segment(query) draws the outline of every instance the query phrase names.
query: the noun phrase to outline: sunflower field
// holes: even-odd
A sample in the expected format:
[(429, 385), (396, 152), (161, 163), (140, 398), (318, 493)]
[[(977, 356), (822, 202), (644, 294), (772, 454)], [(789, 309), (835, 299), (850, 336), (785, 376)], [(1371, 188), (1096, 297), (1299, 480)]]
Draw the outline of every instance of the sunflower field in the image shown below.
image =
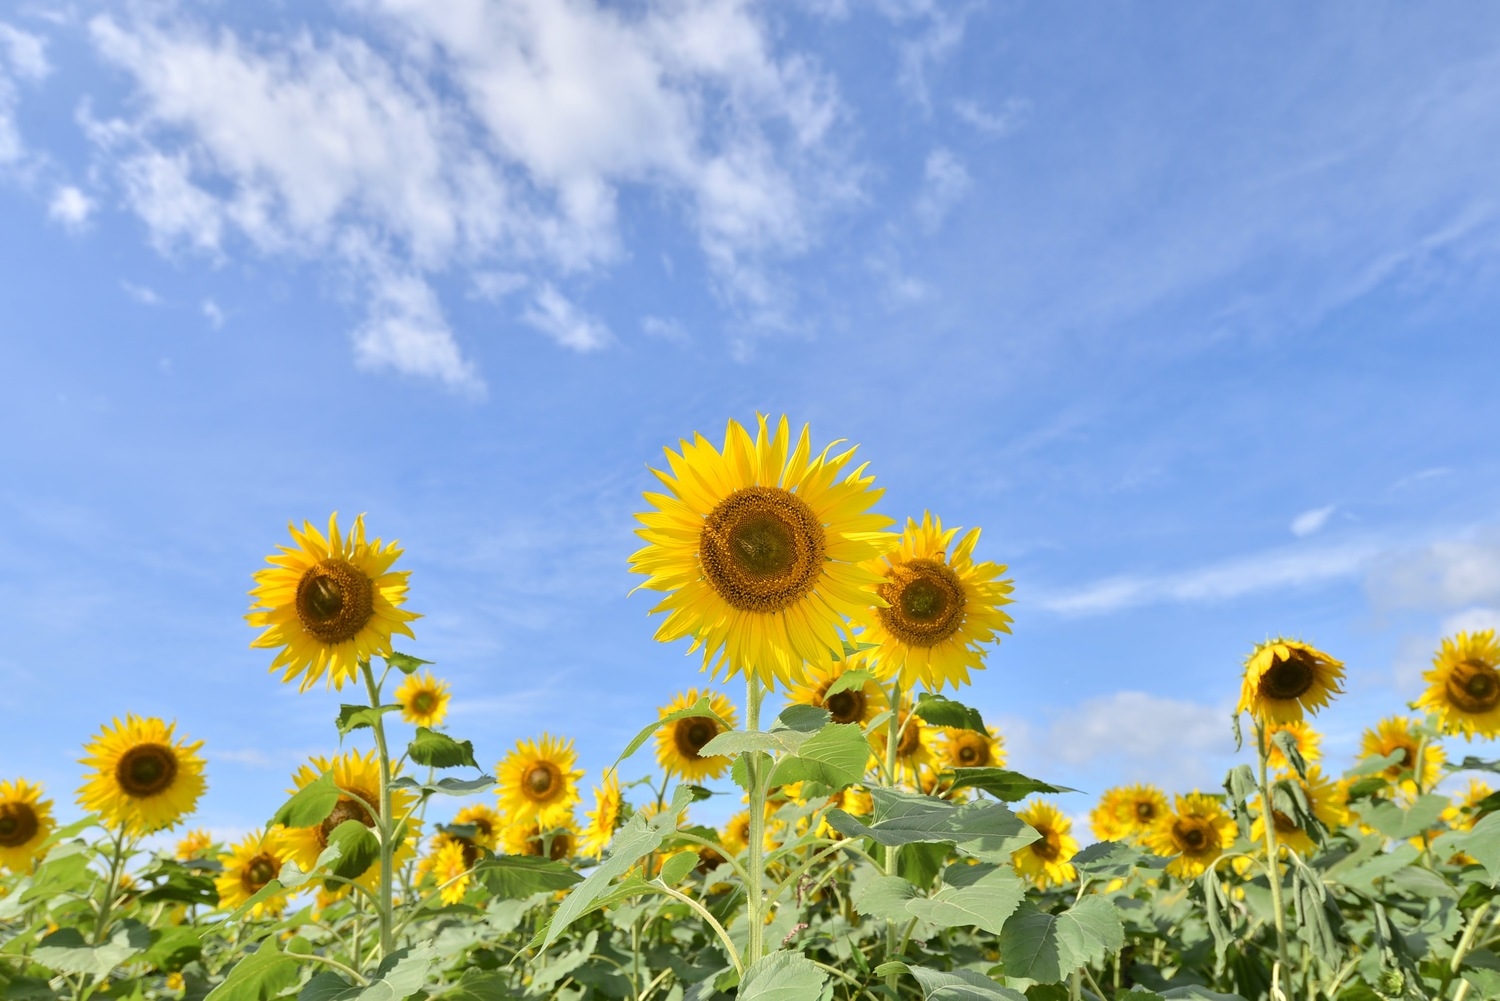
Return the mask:
[[(229, 845), (189, 826), (207, 781), (201, 743), (162, 719), (127, 716), (104, 725), (85, 749), (77, 801), (89, 816), (58, 827), (48, 791), (23, 777), (0, 776), (0, 1001), (86, 1001), (91, 998), (235, 1001), (504, 1001), (508, 999), (1049, 1001), (1479, 999), (1500, 997), (1500, 795), (1478, 780), (1456, 797), (1437, 790), (1451, 771), (1500, 771), (1500, 763), (1456, 754), (1454, 740), (1500, 734), (1500, 644), (1493, 631), (1461, 632), (1441, 642), (1419, 701), (1368, 729), (1357, 761), (1325, 762), (1312, 718), (1344, 691), (1344, 664), (1308, 642), (1279, 637), (1256, 645), (1242, 666), (1235, 732), (1244, 757), (1218, 788), (1168, 791), (1144, 784), (1106, 790), (1081, 832), (1062, 809), (1064, 788), (1007, 769), (1004, 741), (964, 699), (964, 688), (1012, 627), (1006, 567), (979, 557), (979, 530), (961, 531), (927, 512), (892, 532), (871, 474), (838, 442), (814, 452), (809, 430), (762, 417), (749, 429), (731, 420), (721, 447), (700, 434), (667, 451), (658, 492), (647, 493), (630, 567), (659, 598), (657, 640), (688, 643), (713, 677), (744, 682), (744, 703), (664, 677), (662, 707), (594, 783), (587, 783), (570, 740), (548, 733), (521, 738), (489, 774), (468, 740), (444, 727), (451, 688), (395, 639), (415, 640), (400, 547), (367, 537), (364, 523), (302, 524), (255, 575), (248, 621), (282, 683), (340, 693), (328, 707), (341, 753), (311, 758), (292, 775), (286, 802), (265, 804), (266, 826)], [(695, 803), (727, 793), (744, 807), (720, 828), (695, 821)]]

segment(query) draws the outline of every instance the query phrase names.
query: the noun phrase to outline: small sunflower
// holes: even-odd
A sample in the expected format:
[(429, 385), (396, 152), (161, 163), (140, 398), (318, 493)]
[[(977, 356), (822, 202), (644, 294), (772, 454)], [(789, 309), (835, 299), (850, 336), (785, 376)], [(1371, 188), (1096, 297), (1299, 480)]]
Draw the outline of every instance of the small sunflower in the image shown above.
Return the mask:
[(558, 821), (544, 829), (535, 821), (520, 821), (509, 824), (502, 832), (502, 844), (506, 854), (548, 857), (556, 861), (567, 860), (578, 853), (578, 833), (573, 816), (570, 812)]
[[(1393, 716), (1379, 721), (1374, 729), (1363, 731), (1361, 743), (1361, 756), (1366, 757), (1399, 754), (1399, 758), (1380, 773), (1392, 786), (1409, 793), (1415, 793), (1418, 781), (1424, 790), (1431, 790), (1438, 780), (1446, 754), (1437, 742), (1431, 740), (1422, 748), (1422, 738), (1415, 731), (1416, 721), (1404, 716)], [(1416, 773), (1419, 750), (1421, 754), (1420, 774)]]
[(471, 841), (492, 852), (498, 850), (500, 834), (504, 826), (504, 819), (491, 808), (483, 804), (473, 804), (456, 812), (451, 826), (472, 826), (477, 829)]
[[(328, 845), (329, 836), (344, 822), (354, 820), (373, 828), (380, 809), (380, 765), (374, 751), (363, 753), (350, 751), (330, 759), (323, 756), (314, 756), (294, 773), (294, 793), (310, 784), (331, 769), (340, 796), (330, 814), (319, 825), (285, 829), (282, 835), (286, 849), (303, 871), (312, 871), (320, 854)], [(393, 861), (397, 869), (414, 856), (417, 837), (417, 822), (408, 819), (406, 835), (395, 850)], [(391, 792), (392, 815), (398, 818), (407, 817), (414, 803), (415, 796), (407, 789), (393, 788)], [(363, 884), (372, 884), (379, 876), (379, 866), (372, 864), (358, 879)]]
[(1297, 750), (1307, 765), (1311, 765), (1319, 761), (1321, 757), (1320, 747), (1322, 736), (1304, 720), (1300, 720), (1282, 724), (1272, 724), (1266, 728), (1266, 737), (1268, 748), (1267, 763), (1272, 770), (1291, 770), (1291, 763), (1280, 747), (1273, 739), (1277, 733), (1285, 732), (1289, 734)]
[(943, 768), (1000, 767), (1007, 762), (1003, 739), (994, 727), (989, 727), (987, 734), (968, 729), (943, 728), (941, 741), (939, 745), (940, 763)]
[[(916, 784), (922, 769), (931, 767), (937, 762), (932, 747), (935, 741), (936, 728), (927, 725), (918, 717), (912, 714), (910, 704), (903, 704), (899, 714), (897, 726), (899, 734), (896, 750), (897, 778)], [(884, 767), (889, 726), (882, 724), (869, 733), (869, 741), (878, 765)]]
[(1423, 675), (1430, 686), (1416, 702), (1416, 706), (1439, 714), (1443, 731), (1452, 734), (1462, 733), (1469, 740), (1476, 734), (1489, 739), (1500, 733), (1500, 644), (1493, 629), (1474, 632), (1459, 632), (1454, 637), (1443, 639), (1432, 669)]
[(41, 845), (46, 841), (55, 827), (52, 815), (52, 801), (41, 799), (43, 787), (18, 777), (15, 781), (0, 781), (0, 865), (14, 872), (30, 872)]
[(878, 646), (873, 655), (887, 673), (899, 673), (903, 688), (912, 688), (919, 682), (932, 691), (951, 683), (956, 687), (969, 682), (969, 671), (984, 668), (982, 644), (997, 642), (1000, 633), (1009, 633), (1012, 619), (1001, 607), (1011, 602), (1012, 581), (1000, 578), (1007, 567), (991, 562), (975, 562), (972, 553), (981, 533), (977, 527), (958, 539), (959, 528), (943, 529), (941, 521), (925, 511), (921, 524), (909, 518), (896, 551), (868, 562), (865, 567), (881, 577), (876, 590), (881, 602), (865, 606), (860, 615), (863, 625), (858, 639)]
[(280, 553), (267, 558), (271, 566), (255, 573), (256, 587), (249, 593), (255, 601), (245, 619), (253, 626), (264, 630), (250, 645), (255, 648), (279, 648), (270, 669), (284, 668), (283, 683), (302, 675), (299, 691), (306, 691), (327, 673), (329, 685), (336, 689), (355, 677), (360, 662), (390, 652), (394, 633), (414, 637), (407, 624), (420, 616), (401, 609), (407, 595), (409, 572), (389, 569), (402, 552), (396, 543), (366, 542), (362, 514), (346, 536), (339, 531), (335, 515), (330, 517), (327, 536), (307, 521), (301, 531), (288, 525), (296, 546), (279, 546)]
[(539, 740), (522, 740), (497, 766), (499, 807), (512, 824), (534, 821), (546, 828), (559, 823), (571, 815), (573, 805), (579, 801), (577, 783), (584, 773), (575, 768), (576, 756), (571, 739), (558, 739), (544, 733)]
[[(1347, 820), (1347, 813), (1340, 803), (1341, 796), (1334, 782), (1323, 776), (1318, 766), (1309, 766), (1305, 781), (1295, 777), (1283, 781), (1293, 781), (1302, 787), (1314, 816), (1328, 831), (1337, 831)], [(1272, 816), (1279, 845), (1307, 859), (1315, 850), (1315, 843), (1310, 833), (1296, 823), (1295, 819), (1280, 810), (1272, 810)], [(1264, 808), (1258, 798), (1251, 802), (1259, 814), (1253, 822), (1250, 837), (1253, 842), (1262, 843), (1264, 836)]]
[(174, 741), (175, 723), (168, 724), (158, 718), (129, 715), (123, 723), (117, 718), (85, 746), (86, 757), (80, 761), (94, 770), (78, 793), (78, 801), (87, 811), (100, 813), (106, 824), (137, 835), (173, 827), (184, 815), (191, 813), (205, 788), (203, 759), (197, 755), (203, 741), (190, 744), (182, 739)]
[(176, 858), (181, 861), (189, 861), (203, 856), (212, 846), (213, 840), (209, 832), (203, 829), (195, 829), (186, 833), (178, 842), (174, 851)]
[[(668, 775), (675, 774), (690, 782), (719, 777), (731, 767), (733, 761), (727, 756), (703, 756), (698, 752), (725, 729), (711, 717), (686, 717), (661, 726), (656, 732), (656, 758), (663, 769)], [(667, 705), (659, 708), (659, 717), (694, 705), (703, 696), (708, 696), (712, 710), (733, 728), (737, 723), (735, 708), (729, 698), (721, 693), (694, 688), (679, 694)]]
[(589, 822), (582, 836), (582, 853), (600, 858), (612, 839), (620, 818), (622, 798), (617, 775), (611, 770), (605, 776), (601, 785), (595, 788), (596, 806), (594, 810), (587, 813)]
[(1041, 837), (1015, 851), (1011, 858), (1018, 873), (1033, 880), (1040, 887), (1065, 884), (1076, 878), (1076, 870), (1068, 860), (1078, 852), (1079, 844), (1070, 834), (1071, 822), (1054, 804), (1042, 799), (1034, 799), (1016, 814), (1018, 818), (1038, 832)]
[[(231, 848), (229, 853), (218, 855), (224, 870), (215, 880), (221, 907), (231, 910), (243, 904), (279, 875), (282, 865), (293, 857), (284, 840), (284, 829), (274, 825), (270, 830), (253, 832)], [(279, 915), (286, 904), (286, 894), (277, 893), (255, 904), (251, 912), (254, 918)]]
[[(751, 813), (747, 810), (734, 815), (719, 833), (720, 843), (730, 857), (736, 857), (746, 850), (749, 843)], [(767, 818), (763, 832), (763, 850), (768, 851), (774, 850), (779, 844), (775, 836), (777, 826), (770, 818), (771, 810), (768, 805)]]
[(419, 674), (415, 673), (407, 676), (395, 692), (395, 699), (402, 707), (402, 719), (409, 723), (430, 728), (441, 724), (445, 718), (450, 697), (448, 684), (435, 678), (430, 671), (424, 671)]
[(470, 873), (474, 863), (461, 840), (449, 838), (430, 857), (431, 863), (428, 870), (441, 888), (439, 897), (444, 905), (453, 905), (462, 901), (471, 881)]
[(1179, 878), (1190, 879), (1199, 876), (1211, 866), (1234, 841), (1238, 828), (1215, 797), (1195, 792), (1175, 797), (1175, 810), (1160, 817), (1145, 839), (1148, 846), (1159, 855), (1173, 857), (1166, 871)]
[(1169, 807), (1165, 794), (1154, 785), (1136, 784), (1107, 790), (1090, 816), (1091, 825), (1095, 835), (1101, 841), (1135, 840), (1144, 837), (1162, 815), (1169, 813)]
[(1305, 712), (1315, 712), (1328, 704), (1331, 695), (1342, 693), (1343, 663), (1301, 641), (1279, 638), (1258, 645), (1246, 660), (1241, 697), (1236, 712), (1248, 712), (1261, 722), (1281, 724), (1303, 720)]
[(895, 539), (883, 530), (891, 521), (869, 510), (881, 495), (862, 465), (846, 472), (855, 448), (830, 456), (833, 445), (814, 455), (806, 425), (794, 443), (785, 416), (772, 431), (762, 415), (755, 438), (740, 423), (729, 420), (722, 452), (700, 434), (680, 443), (681, 454), (665, 450), (670, 472), (653, 471), (669, 492), (644, 495), (652, 509), (636, 516), (643, 525), (636, 533), (648, 544), (630, 556), (631, 570), (649, 577), (640, 587), (668, 593), (652, 611), (667, 614), (655, 637), (665, 643), (689, 636), (714, 673), (755, 675), (767, 687), (801, 682), (804, 663), (826, 665), (842, 653), (847, 618), (863, 611), (880, 577), (862, 564), (890, 549)]
[(1495, 791), (1484, 781), (1471, 778), (1468, 786), (1464, 793), (1444, 809), (1441, 816), (1451, 830), (1471, 830), (1478, 819), (1476, 813), (1479, 805)]
[(859, 685), (836, 692), (831, 697), (826, 694), (829, 688), (847, 672), (855, 669), (872, 670), (873, 664), (867, 657), (859, 656), (823, 667), (808, 665), (803, 682), (792, 687), (788, 694), (788, 702), (823, 708), (829, 712), (832, 722), (841, 724), (856, 723), (863, 726), (887, 707), (888, 701), (877, 680), (873, 677)]

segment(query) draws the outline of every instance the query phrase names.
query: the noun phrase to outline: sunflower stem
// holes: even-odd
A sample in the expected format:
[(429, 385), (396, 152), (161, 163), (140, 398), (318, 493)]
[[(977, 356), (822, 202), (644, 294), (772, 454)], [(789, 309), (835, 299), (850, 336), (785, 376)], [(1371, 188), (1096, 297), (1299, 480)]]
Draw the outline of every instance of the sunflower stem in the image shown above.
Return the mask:
[[(395, 826), (392, 822), (391, 783), (391, 761), (381, 714), (377, 713), (372, 726), (374, 732), (380, 763), (380, 802), (378, 824), (380, 848), (380, 887), (376, 903), (380, 935), (380, 946), (376, 962), (380, 962), (393, 951), (392, 921), (393, 859), (394, 848), (393, 841)], [(368, 660), (360, 662), (371, 706), (377, 708), (380, 704), (380, 689)]]
[(94, 929), (94, 944), (97, 946), (102, 944), (114, 903), (119, 894), (119, 879), (121, 864), (123, 860), (123, 847), (125, 832), (123, 824), (113, 832), (114, 838), (111, 853), (109, 879), (103, 893)]
[(1277, 941), (1277, 968), (1272, 975), (1272, 996), (1287, 997), (1285, 988), (1280, 986), (1281, 977), (1290, 978), (1292, 971), (1290, 962), (1281, 881), (1281, 871), (1276, 831), (1274, 803), (1269, 783), (1268, 760), (1268, 746), (1265, 724), (1258, 718), (1255, 723), (1259, 786), (1261, 801), (1263, 839), (1267, 854), (1267, 871), (1272, 901), (1273, 918)]
[[(746, 868), (748, 879), (746, 901), (748, 923), (746, 953), (743, 963), (747, 969), (764, 955), (763, 884), (764, 873), (765, 781), (769, 776), (762, 776), (757, 752), (744, 752), (749, 791), (749, 825)], [(763, 691), (759, 678), (753, 671), (747, 671), (747, 709), (746, 732), (755, 732), (760, 730), (760, 714)]]
[[(889, 699), (890, 705), (890, 718), (887, 724), (884, 770), (885, 779), (889, 786), (895, 787), (899, 745), (902, 722), (899, 712), (902, 696), (899, 674), (892, 683)], [(895, 921), (888, 918), (886, 932), (886, 959), (891, 962), (898, 957), (898, 933)], [(898, 876), (899, 850), (898, 846), (886, 846), (884, 857), (886, 876)], [(893, 972), (886, 976), (886, 984), (893, 996), (899, 996), (898, 989), (899, 973)]]

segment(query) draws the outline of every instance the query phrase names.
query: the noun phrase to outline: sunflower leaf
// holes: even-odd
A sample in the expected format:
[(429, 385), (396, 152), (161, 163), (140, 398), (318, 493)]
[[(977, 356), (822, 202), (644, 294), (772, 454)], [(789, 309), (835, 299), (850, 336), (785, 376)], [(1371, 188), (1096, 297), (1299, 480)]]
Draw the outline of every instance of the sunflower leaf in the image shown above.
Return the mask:
[(356, 729), (371, 727), (379, 717), (389, 712), (400, 711), (403, 707), (399, 704), (382, 705), (377, 707), (360, 705), (342, 704), (336, 724), (341, 737)]
[(1422, 796), (1407, 810), (1391, 802), (1382, 802), (1360, 810), (1361, 819), (1388, 837), (1400, 841), (1419, 836), (1436, 825), (1443, 810), (1451, 803), (1446, 796), (1428, 794)]
[[(775, 733), (764, 731), (744, 731), (730, 730), (719, 733), (700, 748), (698, 754), (704, 757), (731, 757), (742, 753), (753, 752), (775, 753), (780, 752), (793, 752), (801, 741), (794, 738), (803, 736), (793, 731), (782, 731)], [(788, 740), (784, 735), (790, 734), (794, 739)]]
[(876, 805), (876, 820), (868, 826), (841, 809), (831, 809), (825, 814), (830, 826), (849, 837), (868, 837), (887, 847), (920, 842), (954, 843), (987, 861), (1002, 863), (1009, 854), (1041, 836), (1001, 803), (985, 801), (959, 806), (931, 797), (878, 788), (870, 790)]
[(435, 663), (406, 654), (394, 652), (382, 656), (389, 667), (393, 667), (409, 675), (416, 671), (419, 667)]
[(778, 762), (769, 779), (772, 786), (799, 781), (810, 781), (827, 786), (836, 791), (862, 779), (869, 756), (869, 748), (859, 725), (829, 723), (801, 742), (795, 753)]
[(278, 950), (275, 935), (263, 940), (256, 951), (245, 956), (230, 970), (228, 976), (206, 996), (205, 1001), (266, 1001), (279, 995), (298, 980), (299, 973), (298, 960)]
[(906, 909), (910, 915), (943, 927), (968, 926), (977, 927), (992, 934), (999, 934), (1006, 919), (1019, 906), (1025, 895), (1025, 889), (1020, 879), (1009, 866), (982, 865), (972, 866), (962, 862), (948, 867), (944, 874), (945, 886), (930, 897), (917, 897), (907, 902)]
[(1356, 765), (1348, 770), (1345, 774), (1351, 777), (1356, 777), (1375, 774), (1402, 763), (1407, 753), (1405, 750), (1399, 749), (1384, 755), (1371, 755), (1361, 759)]
[(1035, 793), (1054, 794), (1078, 791), (1070, 788), (1055, 786), (1010, 770), (994, 767), (969, 767), (948, 769), (943, 775), (952, 777), (950, 791), (973, 786), (1004, 802), (1015, 802)]
[(1026, 996), (1015, 990), (1001, 985), (992, 979), (972, 970), (960, 969), (942, 971), (920, 967), (905, 968), (921, 985), (924, 1001), (1025, 1001)]
[(415, 737), (408, 747), (407, 753), (413, 761), (419, 764), (440, 768), (456, 767), (462, 765), (479, 768), (474, 756), (472, 741), (458, 741), (442, 733), (418, 726)]
[(325, 772), (293, 795), (273, 816), (267, 826), (280, 824), (289, 827), (309, 827), (318, 825), (332, 813), (340, 796), (331, 770)]
[(539, 892), (565, 889), (581, 881), (581, 877), (567, 864), (536, 856), (500, 855), (484, 859), (475, 867), (474, 874), (489, 890), (495, 899), (513, 899), (527, 897)]
[(844, 672), (835, 679), (824, 692), (822, 697), (825, 702), (828, 698), (845, 690), (861, 688), (867, 683), (876, 680), (873, 673), (864, 669), (852, 669)]
[(409, 776), (404, 776), (394, 779), (391, 784), (392, 788), (410, 789), (420, 791), (424, 796), (436, 793), (459, 796), (464, 796), (487, 789), (495, 784), (495, 777), (488, 775), (482, 775), (474, 779), (443, 778), (433, 783), (421, 783)]
[(1445, 833), (1434, 844), (1434, 849), (1441, 856), (1457, 851), (1465, 852), (1481, 865), (1489, 875), (1491, 884), (1500, 884), (1500, 813), (1491, 813), (1482, 818), (1469, 831)]
[(1062, 914), (1051, 914), (1026, 901), (1005, 924), (999, 936), (999, 950), (1006, 975), (1046, 983), (1057, 983), (1073, 971), (1120, 949), (1124, 940), (1124, 932), (1116, 907), (1101, 897), (1089, 896)]
[(827, 974), (809, 959), (799, 953), (788, 951), (776, 951), (760, 958), (747, 969), (736, 994), (738, 1001), (806, 1001), (820, 996)]
[[(359, 818), (342, 821), (328, 836), (328, 849), (339, 848), (339, 855), (326, 864), (327, 871), (333, 875), (345, 879), (353, 879), (363, 874), (380, 856), (379, 840)], [(325, 868), (324, 858), (320, 855), (319, 868)]]
[(831, 715), (827, 709), (817, 706), (795, 703), (786, 707), (778, 716), (771, 728), (771, 732), (789, 730), (807, 734), (815, 732), (831, 721)]
[(59, 973), (79, 975), (106, 976), (111, 970), (150, 947), (151, 930), (138, 921), (126, 921), (115, 927), (108, 941), (96, 946), (87, 942), (76, 928), (61, 928), (45, 936), (34, 950), (31, 959)]
[(709, 696), (703, 696), (691, 706), (665, 714), (639, 731), (608, 770), (612, 770), (638, 750), (654, 732), (664, 725), (682, 719), (694, 717), (706, 717), (716, 720), (725, 731), (734, 731), (733, 727), (713, 710)]
[(680, 882), (696, 867), (699, 861), (699, 857), (696, 852), (689, 851), (672, 855), (663, 862), (657, 878), (663, 884), (670, 887)]
[(931, 725), (971, 730), (988, 735), (988, 731), (979, 712), (955, 700), (923, 691), (919, 696), (916, 706), (912, 710), (915, 715)]

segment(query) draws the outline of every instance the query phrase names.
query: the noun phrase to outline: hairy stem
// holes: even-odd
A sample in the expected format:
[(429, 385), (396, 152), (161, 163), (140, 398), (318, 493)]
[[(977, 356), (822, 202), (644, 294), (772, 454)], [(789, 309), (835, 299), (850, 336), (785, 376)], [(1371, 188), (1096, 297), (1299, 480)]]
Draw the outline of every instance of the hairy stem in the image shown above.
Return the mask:
[[(745, 966), (751, 966), (764, 955), (764, 902), (763, 895), (766, 780), (769, 776), (761, 774), (759, 753), (752, 751), (744, 754), (749, 788), (749, 825), (746, 870), (747, 875), (746, 904), (748, 922)], [(747, 733), (760, 730), (760, 714), (763, 692), (759, 677), (747, 670)]]
[[(372, 724), (380, 763), (380, 801), (377, 827), (380, 845), (380, 887), (376, 901), (380, 938), (377, 962), (381, 961), (393, 951), (393, 904), (393, 864), (395, 824), (392, 817), (391, 792), (391, 761), (383, 723), (383, 714), (376, 713)], [(380, 704), (380, 689), (368, 661), (362, 661), (361, 666), (371, 706), (377, 708)]]

